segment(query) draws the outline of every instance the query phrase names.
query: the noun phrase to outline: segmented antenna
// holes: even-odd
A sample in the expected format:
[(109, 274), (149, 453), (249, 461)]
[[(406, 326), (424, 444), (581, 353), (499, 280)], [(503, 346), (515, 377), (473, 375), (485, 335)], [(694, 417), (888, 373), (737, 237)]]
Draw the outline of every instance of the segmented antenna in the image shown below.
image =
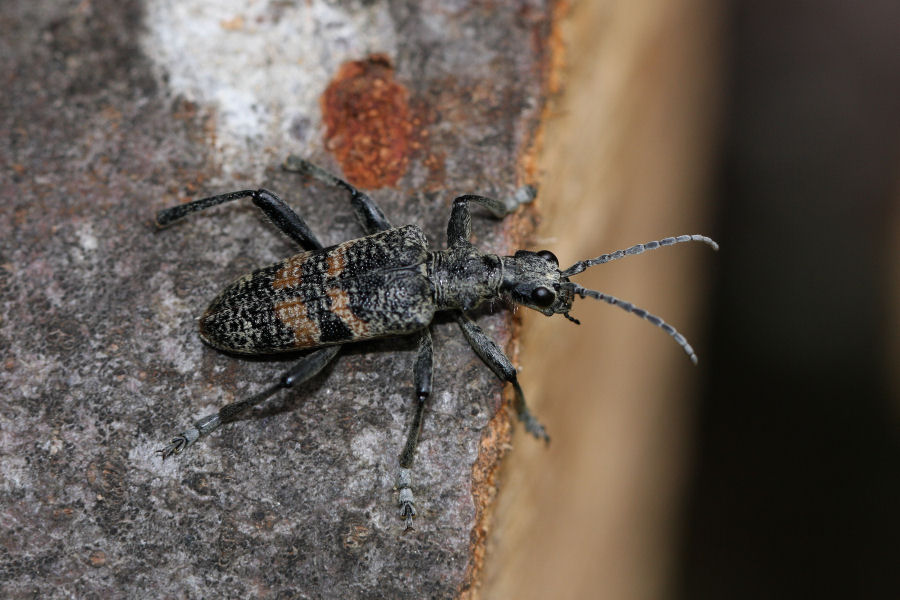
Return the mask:
[(691, 361), (696, 365), (698, 363), (698, 359), (692, 347), (682, 335), (673, 327), (658, 317), (628, 302), (623, 301), (613, 296), (585, 288), (573, 283), (573, 291), (583, 298), (587, 296), (606, 302), (644, 319), (668, 333), (682, 348), (689, 356)]
[(568, 277), (580, 273), (586, 269), (593, 266), (606, 263), (615, 260), (631, 255), (635, 255), (662, 247), (690, 241), (702, 242), (707, 244), (717, 251), (720, 246), (713, 240), (706, 236), (695, 234), (693, 235), (682, 235), (675, 237), (668, 237), (658, 241), (653, 241), (643, 244), (639, 244), (623, 250), (618, 250), (609, 254), (605, 254), (595, 258), (579, 261), (561, 273), (561, 277)]

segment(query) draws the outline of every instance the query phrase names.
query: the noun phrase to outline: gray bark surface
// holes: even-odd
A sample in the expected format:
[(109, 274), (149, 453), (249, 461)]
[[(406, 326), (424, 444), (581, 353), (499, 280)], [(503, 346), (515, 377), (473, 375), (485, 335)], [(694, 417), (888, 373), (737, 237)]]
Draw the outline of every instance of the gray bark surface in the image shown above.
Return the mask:
[[(0, 348), (0, 597), (104, 597), (448, 598), (472, 589), (480, 566), (484, 503), (507, 436), (508, 417), (501, 407), (501, 386), (448, 318), (435, 324), (435, 384), (413, 473), (419, 511), (415, 531), (405, 533), (396, 506), (397, 461), (414, 408), (412, 339), (391, 339), (347, 347), (323, 373), (299, 389), (283, 392), (240, 422), (222, 427), (173, 460), (162, 461), (153, 452), (191, 421), (272, 383), (293, 361), (244, 360), (224, 355), (200, 343), (195, 320), (223, 285), (255, 267), (296, 252), (294, 247), (247, 202), (225, 205), (158, 232), (152, 223), (156, 210), (188, 199), (243, 188), (265, 187), (280, 194), (328, 245), (361, 235), (345, 197), (277, 168), (286, 154), (303, 152), (334, 172), (341, 169), (325, 150), (321, 128), (298, 119), (296, 148), (270, 148), (255, 155), (262, 169), (230, 165), (227, 175), (216, 149), (216, 108), (171, 92), (139, 41), (144, 34), (145, 4), (134, 0), (69, 3), (31, 0), (4, 3), (0, 21), (0, 169)], [(443, 247), (451, 199), (464, 191), (504, 197), (527, 181), (522, 160), (532, 145), (544, 100), (551, 8), (547, 2), (498, 3), (460, 2), (441, 12), (412, 1), (381, 4), (394, 25), (393, 77), (407, 89), (420, 136), (399, 183), (372, 193), (394, 224), (420, 224), (434, 247)], [(483, 248), (505, 252), (524, 229), (476, 213), (473, 240)], [(510, 315), (500, 304), (478, 320), (502, 345), (510, 340)], [(467, 66), (482, 63), (489, 49), (491, 69), (472, 75)]]

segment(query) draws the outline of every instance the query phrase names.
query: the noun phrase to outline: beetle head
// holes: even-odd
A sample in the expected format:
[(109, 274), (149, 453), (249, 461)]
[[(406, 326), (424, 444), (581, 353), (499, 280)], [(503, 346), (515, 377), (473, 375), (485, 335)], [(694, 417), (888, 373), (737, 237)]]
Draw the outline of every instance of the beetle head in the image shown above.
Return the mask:
[(660, 318), (632, 304), (598, 291), (588, 289), (570, 281), (570, 277), (582, 272), (587, 268), (646, 251), (685, 242), (702, 242), (718, 250), (718, 245), (708, 237), (700, 235), (684, 235), (638, 245), (594, 258), (577, 262), (565, 270), (560, 270), (557, 258), (549, 250), (534, 252), (519, 250), (512, 256), (503, 258), (503, 278), (500, 291), (516, 303), (538, 311), (548, 316), (561, 314), (574, 323), (580, 323), (569, 314), (576, 296), (593, 298), (621, 308), (650, 322), (672, 336), (696, 365), (697, 358), (692, 348), (682, 335)]
[(567, 278), (562, 276), (556, 256), (548, 250), (536, 252), (520, 250), (510, 257), (505, 257), (503, 261), (504, 268), (501, 290), (507, 297), (517, 304), (533, 309), (546, 315), (563, 314), (572, 321), (568, 314), (574, 299), (574, 288)]

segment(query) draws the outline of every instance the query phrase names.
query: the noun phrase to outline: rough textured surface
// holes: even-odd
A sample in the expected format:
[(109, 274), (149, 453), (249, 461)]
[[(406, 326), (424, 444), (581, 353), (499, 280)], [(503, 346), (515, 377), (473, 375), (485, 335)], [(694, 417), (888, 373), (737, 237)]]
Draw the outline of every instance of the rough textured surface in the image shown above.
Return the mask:
[[(233, 359), (200, 344), (194, 320), (220, 288), (244, 271), (294, 252), (292, 246), (248, 204), (220, 207), (160, 232), (152, 226), (154, 211), (190, 197), (260, 184), (283, 194), (327, 244), (359, 235), (345, 198), (276, 168), (287, 152), (303, 153), (335, 169), (324, 148), (317, 106), (324, 84), (304, 104), (281, 112), (291, 149), (263, 126), (246, 145), (257, 150), (244, 171), (222, 147), (224, 138), (235, 140), (234, 125), (209, 98), (168, 92), (159, 57), (148, 58), (146, 7), (136, 0), (59, 2), (29, 0), (4, 3), (0, 42), (0, 170), (0, 345), (3, 349), (0, 414), (0, 592), (3, 597), (124, 597), (150, 592), (156, 597), (450, 597), (470, 588), (477, 573), (483, 503), (492, 470), (506, 439), (506, 416), (497, 417), (501, 388), (449, 322), (435, 326), (436, 385), (415, 467), (420, 513), (416, 531), (403, 534), (392, 484), (413, 401), (411, 341), (399, 339), (355, 346), (303, 389), (283, 394), (241, 422), (218, 431), (179, 458), (162, 463), (153, 453), (175, 429), (223, 404), (261, 389), (290, 364)], [(458, 1), (439, 10), (417, 2), (347, 3), (346, 12), (376, 10), (392, 24), (388, 32), (367, 32), (366, 53), (387, 52), (397, 80), (408, 90), (413, 131), (405, 176), (375, 196), (394, 223), (417, 223), (440, 246), (454, 193), (510, 194), (525, 181), (519, 162), (531, 143), (541, 107), (550, 9), (537, 1), (495, 5)], [(250, 43), (266, 23), (290, 30), (283, 3), (271, 3), (265, 19), (224, 13), (212, 23)], [(503, 250), (499, 224), (476, 217), (474, 238), (482, 247)], [(480, 321), (502, 344), (508, 340), (507, 313), (500, 311)], [(151, 2), (154, 19), (167, 6)], [(319, 69), (310, 59), (294, 68)], [(338, 10), (327, 3), (303, 5)]]
[(365, 60), (345, 62), (326, 90), (321, 101), (324, 123), (326, 127), (326, 146), (340, 164), (345, 176), (354, 185), (369, 189), (395, 185), (408, 166), (408, 157), (412, 147), (410, 139), (414, 123), (409, 111), (407, 90), (394, 80), (393, 68), (386, 56), (372, 55)]

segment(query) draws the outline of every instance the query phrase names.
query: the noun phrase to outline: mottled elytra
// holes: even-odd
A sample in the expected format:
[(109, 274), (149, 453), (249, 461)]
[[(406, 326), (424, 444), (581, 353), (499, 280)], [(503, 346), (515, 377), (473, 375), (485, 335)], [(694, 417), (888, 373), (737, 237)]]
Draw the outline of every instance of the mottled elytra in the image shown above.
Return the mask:
[(249, 356), (308, 350), (277, 382), (252, 397), (229, 404), (195, 422), (158, 451), (164, 458), (179, 453), (198, 439), (281, 390), (310, 379), (329, 363), (343, 344), (381, 337), (416, 335), (418, 352), (413, 371), (417, 401), (414, 417), (400, 457), (398, 482), (400, 515), (411, 528), (416, 511), (412, 488), (411, 467), (422, 425), (424, 407), (432, 388), (433, 352), (430, 325), (437, 311), (451, 312), (474, 351), (496, 375), (514, 387), (516, 415), (535, 437), (550, 441), (543, 427), (529, 412), (512, 363), (497, 344), (467, 314), (482, 303), (501, 298), (551, 316), (558, 313), (578, 324), (569, 314), (576, 296), (600, 299), (650, 321), (673, 337), (695, 364), (696, 354), (681, 334), (659, 318), (631, 304), (571, 282), (570, 278), (590, 267), (627, 256), (683, 242), (697, 241), (718, 249), (716, 242), (702, 235), (684, 235), (651, 242), (579, 262), (562, 271), (552, 251), (518, 251), (511, 257), (483, 253), (470, 243), (470, 202), (478, 203), (499, 218), (535, 197), (531, 187), (507, 203), (475, 194), (455, 198), (447, 227), (447, 250), (429, 250), (423, 231), (414, 224), (393, 228), (379, 207), (366, 195), (348, 183), (298, 157), (289, 156), (283, 168), (345, 191), (367, 236), (324, 248), (303, 220), (272, 192), (263, 189), (237, 191), (201, 199), (159, 211), (156, 223), (162, 228), (189, 214), (234, 200), (248, 198), (305, 251), (247, 274), (226, 287), (211, 303), (198, 323), (202, 340), (217, 349)]

